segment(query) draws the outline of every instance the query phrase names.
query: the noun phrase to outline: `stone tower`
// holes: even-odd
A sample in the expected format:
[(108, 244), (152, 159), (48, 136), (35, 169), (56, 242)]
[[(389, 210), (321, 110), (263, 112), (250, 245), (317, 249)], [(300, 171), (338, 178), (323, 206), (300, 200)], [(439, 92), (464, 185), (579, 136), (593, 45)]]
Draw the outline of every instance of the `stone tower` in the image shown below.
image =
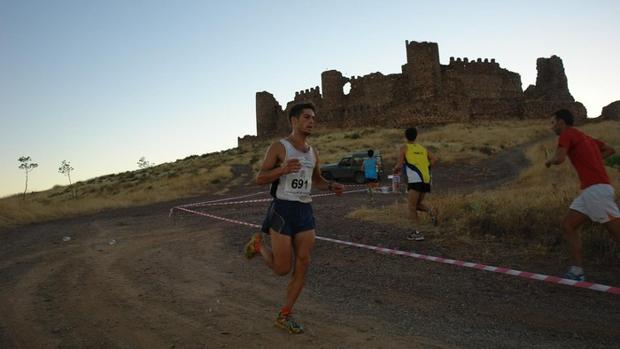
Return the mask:
[(560, 57), (554, 55), (549, 58), (538, 58), (536, 63), (537, 69), (537, 77), (535, 86), (530, 86), (525, 92), (528, 98), (551, 101), (557, 101), (574, 102), (574, 98), (570, 93), (568, 87), (567, 78), (564, 70), (563, 63)]
[(538, 73), (537, 78), (536, 85), (546, 92), (548, 99), (553, 100), (559, 100), (574, 101), (574, 99), (570, 93), (568, 87), (567, 79), (561, 58), (554, 55), (549, 58), (537, 58), (537, 69)]
[(406, 41), (406, 46), (407, 62), (403, 67), (403, 72), (408, 78), (409, 82), (409, 86), (414, 98), (424, 98), (438, 95), (441, 91), (441, 69), (439, 59), (438, 47), (437, 43), (424, 42)]
[(281, 107), (272, 94), (266, 91), (256, 92), (256, 112), (257, 134), (262, 136), (275, 134), (280, 126), (278, 123), (283, 112)]
[(328, 71), (324, 71), (321, 75), (321, 79), (323, 95), (323, 100), (325, 104), (332, 105), (337, 105), (341, 103), (344, 97), (343, 87), (346, 82), (346, 78), (343, 78), (342, 73), (336, 70), (330, 70)]

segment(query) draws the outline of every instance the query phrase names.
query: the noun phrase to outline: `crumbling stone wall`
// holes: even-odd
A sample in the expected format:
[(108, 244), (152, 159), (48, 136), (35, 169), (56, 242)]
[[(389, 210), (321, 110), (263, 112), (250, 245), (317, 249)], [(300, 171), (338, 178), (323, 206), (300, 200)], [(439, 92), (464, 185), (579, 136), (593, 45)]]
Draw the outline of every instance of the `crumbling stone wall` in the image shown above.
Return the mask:
[(448, 95), (459, 94), (464, 94), (471, 98), (482, 98), (486, 99), (499, 98), (517, 98), (522, 96), (521, 80), (520, 75), (501, 68), (499, 64), (495, 62), (495, 59), (478, 59), (470, 62), (467, 57), (463, 59), (451, 57), (449, 65), (443, 66), (442, 73), (444, 81), (444, 93)]
[[(574, 112), (578, 120), (584, 120), (586, 116), (585, 107), (570, 95), (562, 61), (558, 56), (537, 59), (537, 76), (536, 85), (531, 85), (523, 92), (520, 74), (503, 69), (494, 59), (480, 58), (473, 60), (451, 57), (448, 65), (439, 64), (438, 43), (405, 41), (407, 62), (401, 67), (402, 73), (386, 75), (377, 72), (362, 76), (345, 77), (338, 70), (329, 70), (321, 73), (321, 88), (315, 87), (297, 92), (284, 110), (270, 93), (264, 91), (256, 93), (257, 138), (285, 135), (289, 130), (287, 112), (294, 103), (311, 100), (317, 107), (317, 113), (324, 127), (361, 127), (365, 126), (398, 127), (484, 120), (516, 118), (545, 118), (559, 108), (567, 108)], [(350, 83), (351, 89), (346, 95), (342, 89), (346, 83)], [(238, 141), (250, 142), (255, 138), (244, 137)]]
[(272, 134), (279, 134), (281, 130), (286, 128), (286, 125), (282, 125), (281, 117), (283, 112), (281, 107), (272, 94), (266, 91), (256, 92), (256, 101), (257, 135), (262, 136)]
[(601, 115), (598, 117), (602, 120), (616, 120), (620, 121), (620, 101), (615, 101), (606, 106), (602, 108)]
[(562, 61), (560, 57), (554, 55), (549, 58), (537, 58), (537, 74), (536, 85), (531, 85), (526, 89), (525, 94), (528, 99), (554, 101), (568, 101), (573, 102), (574, 100), (568, 89), (568, 84)]

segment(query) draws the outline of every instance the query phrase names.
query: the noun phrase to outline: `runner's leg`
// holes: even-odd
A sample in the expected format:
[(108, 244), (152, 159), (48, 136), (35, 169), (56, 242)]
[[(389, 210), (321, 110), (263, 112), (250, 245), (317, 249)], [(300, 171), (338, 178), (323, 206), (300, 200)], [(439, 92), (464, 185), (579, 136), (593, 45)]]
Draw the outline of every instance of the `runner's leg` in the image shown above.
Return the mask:
[(428, 213), (431, 220), (431, 223), (436, 226), (438, 224), (437, 217), (437, 210), (436, 208), (432, 208), (423, 203), (424, 198), (426, 193), (420, 193), (420, 196), (418, 200), (417, 209), (419, 211), (427, 212)]
[(418, 211), (429, 212), (429, 208), (424, 203), (423, 205), (424, 196), (425, 198), (425, 193), (420, 193), (419, 196), (417, 203), (417, 207), (416, 208)]
[(620, 218), (616, 218), (614, 219), (609, 221), (605, 223), (604, 224), (609, 233), (612, 237), (614, 239), (618, 242), (620, 242)]
[(376, 189), (378, 186), (378, 180), (374, 181), (370, 183), (372, 189)]
[(412, 229), (417, 230), (419, 226), (419, 218), (417, 212), (417, 208), (419, 197), (421, 193), (413, 189), (408, 191), (408, 197), (409, 217), (411, 222), (414, 226)]
[(261, 246), (260, 252), (264, 259), (266, 264), (278, 275), (285, 275), (289, 273), (291, 269), (292, 251), (292, 240), (290, 236), (279, 233), (272, 229), (270, 229), (271, 245), (271, 250), (264, 245)]
[(305, 283), (305, 277), (310, 264), (311, 252), (315, 242), (315, 230), (310, 230), (308, 231), (300, 232), (295, 235), (293, 240), (295, 252), (295, 264), (292, 276), (287, 289), (287, 299), (284, 307), (287, 309), (292, 309), (295, 302), (302, 290)]
[(563, 223), (564, 237), (568, 243), (571, 257), (574, 266), (583, 267), (582, 244), (581, 238), (579, 230), (588, 217), (585, 215), (575, 210), (570, 209)]

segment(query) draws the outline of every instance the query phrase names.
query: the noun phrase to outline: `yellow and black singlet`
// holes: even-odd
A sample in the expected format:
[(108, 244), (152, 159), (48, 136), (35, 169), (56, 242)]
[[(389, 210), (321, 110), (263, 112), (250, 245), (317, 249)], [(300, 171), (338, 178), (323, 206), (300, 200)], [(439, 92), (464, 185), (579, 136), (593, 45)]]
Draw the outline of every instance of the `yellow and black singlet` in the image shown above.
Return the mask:
[(417, 183), (421, 182), (429, 184), (431, 180), (430, 165), (428, 154), (428, 151), (421, 145), (414, 143), (407, 143), (406, 145), (405, 160), (408, 183)]

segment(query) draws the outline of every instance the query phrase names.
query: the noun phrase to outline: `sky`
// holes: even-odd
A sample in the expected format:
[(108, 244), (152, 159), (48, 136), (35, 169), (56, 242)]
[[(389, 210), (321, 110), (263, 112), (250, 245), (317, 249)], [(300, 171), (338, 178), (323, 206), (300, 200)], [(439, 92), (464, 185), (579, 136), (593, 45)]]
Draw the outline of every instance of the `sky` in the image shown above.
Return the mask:
[(238, 135), (256, 134), (255, 92), (269, 90), (284, 107), (297, 91), (320, 85), (320, 72), (335, 68), (347, 76), (375, 73), (398, 73), (406, 60), (405, 40), (438, 42), (441, 64), (448, 64), (449, 57), (494, 58), (502, 67), (520, 74), (524, 89), (536, 81), (536, 58), (557, 55), (562, 58), (572, 96), (585, 105), (591, 118), (600, 115), (602, 107), (620, 98), (620, 42), (620, 1), (481, 1), (263, 1), (55, 0), (0, 0), (0, 197), (24, 191), (25, 178), (17, 160), (21, 156), (30, 156), (39, 166), (30, 173), (29, 190), (45, 190), (57, 184), (68, 184), (67, 178), (57, 171), (64, 159), (75, 169), (71, 175), (73, 181), (137, 169), (137, 160), (144, 156), (148, 161), (159, 164), (194, 155), (236, 147)]

